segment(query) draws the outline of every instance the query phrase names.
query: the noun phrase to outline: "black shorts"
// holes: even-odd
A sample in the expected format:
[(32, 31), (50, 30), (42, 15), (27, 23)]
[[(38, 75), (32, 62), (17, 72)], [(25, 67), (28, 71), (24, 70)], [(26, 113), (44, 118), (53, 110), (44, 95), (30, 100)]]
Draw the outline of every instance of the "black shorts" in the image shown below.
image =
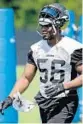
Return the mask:
[(63, 98), (60, 100), (58, 105), (54, 105), (54, 106), (47, 108), (49, 109), (44, 109), (39, 107), (40, 111), (40, 115), (41, 117), (42, 123), (71, 123), (73, 119), (77, 109), (78, 105), (78, 96), (77, 95), (75, 96), (71, 97), (73, 96), (71, 96)]

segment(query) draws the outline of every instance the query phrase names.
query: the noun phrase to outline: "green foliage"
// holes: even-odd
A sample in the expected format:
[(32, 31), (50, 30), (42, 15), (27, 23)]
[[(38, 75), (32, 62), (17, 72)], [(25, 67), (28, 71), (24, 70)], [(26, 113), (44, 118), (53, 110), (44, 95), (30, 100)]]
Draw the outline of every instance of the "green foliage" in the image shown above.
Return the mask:
[(38, 14), (40, 10), (44, 5), (56, 2), (58, 2), (62, 4), (68, 8), (69, 10), (73, 10), (75, 12), (76, 20), (76, 24), (78, 20), (80, 15), (82, 14), (82, 1), (80, 0), (0, 0), (0, 7), (8, 7), (6, 8), (11, 7), (14, 9), (15, 13), (15, 24), (16, 28), (28, 28), (32, 26), (33, 27), (35, 25), (37, 25), (38, 15)]

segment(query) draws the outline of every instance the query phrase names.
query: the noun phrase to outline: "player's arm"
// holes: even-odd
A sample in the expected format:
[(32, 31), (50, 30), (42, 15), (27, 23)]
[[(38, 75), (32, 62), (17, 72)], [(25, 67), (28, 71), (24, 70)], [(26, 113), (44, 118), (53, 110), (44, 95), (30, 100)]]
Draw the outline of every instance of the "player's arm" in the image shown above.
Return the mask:
[(15, 93), (18, 92), (23, 93), (28, 87), (30, 83), (34, 77), (36, 72), (36, 67), (32, 64), (26, 64), (24, 71), (22, 75), (17, 81), (15, 84), (15, 85), (9, 96), (12, 98)]
[(33, 57), (33, 52), (31, 49), (28, 53), (28, 57), (27, 55), (28, 59), (28, 61), (26, 65), (25, 66), (24, 71), (22, 75), (18, 81), (16, 82), (14, 87), (9, 96), (12, 98), (15, 93), (18, 92), (23, 93), (29, 85), (32, 80), (34, 77), (36, 73), (37, 68)]
[(19, 79), (20, 80), (17, 80), (14, 87), (7, 98), (2, 102), (0, 104), (0, 111), (3, 115), (3, 110), (7, 108), (12, 105), (13, 101), (13, 98), (14, 94), (18, 92), (23, 93), (28, 87), (30, 83), (34, 77), (36, 73), (37, 68), (34, 61), (32, 54), (32, 52), (31, 50), (28, 54), (28, 62), (25, 67), (24, 70), (23, 74), (22, 75)]
[(78, 66), (76, 70), (77, 70), (78, 73), (80, 73), (80, 75), (76, 77), (76, 78), (69, 82), (64, 82), (63, 87), (64, 85), (64, 89), (68, 89), (81, 87), (83, 84), (82, 80), (83, 82), (82, 78), (83, 80), (83, 74), (81, 74), (83, 69), (83, 65), (79, 66)]
[(71, 57), (73, 65), (75, 66), (75, 70), (77, 71), (78, 75), (76, 78), (71, 81), (66, 83), (66, 81), (63, 85), (65, 90), (66, 89), (77, 88), (81, 86), (82, 86), (83, 73), (82, 75), (83, 68), (82, 55), (82, 49), (83, 51), (82, 47), (81, 49), (78, 49), (74, 51)]

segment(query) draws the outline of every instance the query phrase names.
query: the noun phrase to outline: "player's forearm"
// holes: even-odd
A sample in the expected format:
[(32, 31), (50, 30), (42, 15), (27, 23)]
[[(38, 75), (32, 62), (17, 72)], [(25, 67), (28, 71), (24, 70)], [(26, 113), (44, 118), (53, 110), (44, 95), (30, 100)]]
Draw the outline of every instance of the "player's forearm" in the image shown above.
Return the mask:
[(77, 77), (73, 80), (69, 82), (66, 82), (62, 85), (64, 85), (64, 89), (66, 89), (77, 88), (81, 86), (82, 86), (82, 81), (83, 75), (81, 75)]
[(23, 93), (28, 86), (29, 86), (29, 82), (26, 77), (21, 77), (15, 84), (15, 85), (9, 96), (12, 97), (13, 97), (13, 95), (17, 92)]

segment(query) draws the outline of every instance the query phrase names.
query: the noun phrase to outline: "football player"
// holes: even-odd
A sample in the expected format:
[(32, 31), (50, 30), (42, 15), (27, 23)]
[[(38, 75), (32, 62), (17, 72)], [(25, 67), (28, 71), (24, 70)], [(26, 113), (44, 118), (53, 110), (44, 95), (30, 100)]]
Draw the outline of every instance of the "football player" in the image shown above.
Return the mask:
[(23, 73), (21, 77), (16, 83), (13, 89), (7, 98), (0, 105), (0, 110), (2, 114), (4, 112), (2, 111), (11, 105), (12, 105), (13, 99), (13, 95), (17, 92), (23, 93), (28, 87), (30, 83), (35, 75), (37, 70), (38, 69), (40, 73), (40, 89), (38, 93), (35, 97), (35, 99), (39, 107), (42, 123), (71, 123), (73, 119), (77, 109), (78, 105), (78, 97), (77, 93), (76, 88), (81, 86), (82, 84), (82, 44), (68, 37), (64, 36), (61, 35), (61, 28), (65, 23), (69, 21), (69, 16), (68, 12), (64, 6), (57, 3), (47, 5), (42, 8), (39, 14), (39, 16), (38, 33), (42, 36), (42, 40), (32, 45), (29, 52), (28, 53), (28, 60)]

